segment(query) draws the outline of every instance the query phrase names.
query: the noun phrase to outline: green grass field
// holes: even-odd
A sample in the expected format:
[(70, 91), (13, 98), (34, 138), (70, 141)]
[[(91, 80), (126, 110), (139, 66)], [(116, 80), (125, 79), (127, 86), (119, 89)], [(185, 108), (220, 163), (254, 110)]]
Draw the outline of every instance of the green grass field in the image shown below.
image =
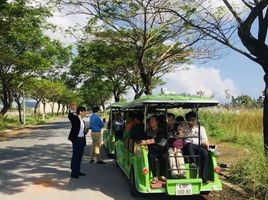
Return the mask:
[(253, 148), (258, 148), (258, 149), (263, 147), (263, 115), (261, 109), (249, 109), (251, 110), (246, 109), (234, 110), (219, 109), (217, 110), (201, 110), (200, 115), (200, 119), (202, 119), (202, 123), (205, 127), (207, 131), (209, 136), (215, 139), (220, 142), (230, 142), (239, 144), (244, 146), (246, 145)]
[(238, 157), (239, 162), (231, 169), (232, 175), (229, 181), (247, 188), (251, 196), (250, 199), (268, 199), (268, 159), (264, 156), (263, 139), (263, 113), (262, 109), (249, 109), (231, 110), (222, 109), (218, 110), (201, 110), (200, 114), (200, 118), (207, 131), (210, 138), (212, 138), (218, 142), (226, 142), (233, 143), (249, 150), (247, 157), (239, 160), (239, 154)]

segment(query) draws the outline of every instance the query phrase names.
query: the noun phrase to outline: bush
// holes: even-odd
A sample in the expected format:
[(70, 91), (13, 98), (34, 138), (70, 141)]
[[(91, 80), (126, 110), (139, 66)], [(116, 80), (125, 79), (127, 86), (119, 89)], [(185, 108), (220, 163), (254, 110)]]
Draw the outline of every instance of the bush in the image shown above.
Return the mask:
[(19, 124), (19, 120), (16, 118), (8, 116), (0, 116), (0, 130), (2, 130), (15, 127)]
[[(13, 128), (22, 126), (22, 125), (19, 121), (19, 120), (18, 116), (7, 115), (3, 116), (0, 115), (0, 131), (4, 131), (2, 130)], [(38, 117), (28, 116), (26, 118), (26, 125), (32, 125), (43, 124), (47, 121), (51, 120), (55, 118), (55, 116), (51, 115), (47, 115), (45, 120), (42, 120), (42, 116)]]

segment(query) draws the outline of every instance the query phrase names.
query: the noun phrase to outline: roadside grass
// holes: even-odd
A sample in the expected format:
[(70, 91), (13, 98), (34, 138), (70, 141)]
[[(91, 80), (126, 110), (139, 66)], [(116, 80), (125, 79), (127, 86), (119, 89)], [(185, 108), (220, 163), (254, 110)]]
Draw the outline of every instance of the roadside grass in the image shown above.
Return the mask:
[(251, 199), (255, 199), (266, 200), (268, 199), (268, 160), (265, 156), (262, 149), (261, 153), (258, 149), (257, 151), (251, 151), (248, 158), (243, 160), (239, 160), (239, 161), (231, 170), (231, 176), (229, 179), (229, 181), (235, 184), (237, 184), (241, 186), (246, 189), (246, 190), (250, 195)]
[[(0, 116), (0, 131), (3, 131), (7, 129), (17, 128), (22, 126), (23, 125), (19, 122), (19, 118), (16, 116), (11, 116), (8, 115), (4, 116)], [(48, 114), (45, 119), (44, 121), (41, 116), (36, 117), (36, 118), (32, 116), (27, 116), (25, 122), (27, 123), (24, 125), (35, 125), (42, 124), (46, 123), (52, 119), (54, 119), (60, 116), (53, 116), (50, 114)]]
[(238, 162), (231, 170), (229, 181), (235, 184), (241, 185), (242, 187), (247, 189), (251, 199), (259, 199), (264, 200), (268, 199), (268, 159), (264, 156), (263, 139), (263, 113), (261, 109), (251, 109), (229, 110), (206, 110), (208, 109), (200, 111), (200, 119), (202, 119), (202, 124), (206, 129), (209, 137), (218, 142), (225, 142), (237, 144), (248, 151), (247, 156), (242, 158), (238, 154), (237, 157)]
[(263, 114), (261, 109), (251, 109), (229, 110), (224, 109), (214, 110), (210, 110), (204, 109), (206, 110), (201, 110), (200, 115), (202, 125), (205, 127), (209, 136), (214, 138), (220, 142), (227, 142), (236, 143), (244, 146), (246, 145), (252, 147), (260, 146), (262, 144), (263, 118)]

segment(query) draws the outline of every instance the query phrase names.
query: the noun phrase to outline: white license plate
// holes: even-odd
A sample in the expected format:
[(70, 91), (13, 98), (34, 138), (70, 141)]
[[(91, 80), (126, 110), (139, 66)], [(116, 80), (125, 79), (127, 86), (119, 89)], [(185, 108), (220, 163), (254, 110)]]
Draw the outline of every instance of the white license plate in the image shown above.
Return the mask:
[(176, 195), (192, 195), (192, 185), (190, 184), (176, 184)]

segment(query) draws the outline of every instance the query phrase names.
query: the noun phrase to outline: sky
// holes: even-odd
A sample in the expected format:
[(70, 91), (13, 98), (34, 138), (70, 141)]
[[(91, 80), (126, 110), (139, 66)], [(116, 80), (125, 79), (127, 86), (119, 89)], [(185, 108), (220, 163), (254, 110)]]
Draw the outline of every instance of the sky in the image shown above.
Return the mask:
[[(167, 88), (169, 91), (182, 92), (193, 94), (200, 90), (204, 91), (209, 96), (214, 94), (215, 98), (221, 102), (228, 102), (224, 91), (228, 90), (230, 95), (236, 97), (242, 95), (248, 95), (253, 98), (257, 98), (262, 95), (262, 91), (264, 90), (264, 84), (263, 77), (264, 73), (260, 65), (250, 60), (244, 56), (230, 50), (228, 55), (220, 59), (207, 62), (203, 64), (190, 65), (191, 70), (185, 71), (177, 70), (176, 72), (165, 75), (162, 79), (167, 83), (163, 87)], [(159, 87), (156, 91), (160, 91)]]
[[(179, 93), (187, 93), (195, 95), (197, 91), (201, 90), (205, 92), (205, 95), (209, 96), (213, 95), (215, 99), (223, 103), (227, 103), (228, 101), (225, 94), (226, 89), (230, 95), (236, 97), (240, 95), (248, 95), (253, 98), (257, 98), (262, 95), (262, 91), (264, 90), (264, 84), (263, 77), (264, 73), (261, 66), (242, 55), (230, 49), (228, 51), (228, 55), (217, 60), (212, 60), (202, 64), (198, 63), (189, 65), (186, 66), (191, 70), (177, 70), (162, 77), (165, 84), (153, 90), (153, 93), (160, 93), (161, 88), (165, 88), (169, 91)], [(56, 24), (64, 30), (71, 26), (78, 24), (81, 26), (85, 25), (88, 17), (84, 15), (75, 15), (67, 16), (55, 11), (54, 17), (49, 19), (50, 22)], [(67, 44), (74, 44), (76, 40), (73, 36), (68, 36), (64, 37), (63, 33), (58, 31), (57, 33), (47, 32), (47, 34), (53, 38), (58, 39)], [(129, 91), (127, 99), (132, 99), (133, 92)]]

